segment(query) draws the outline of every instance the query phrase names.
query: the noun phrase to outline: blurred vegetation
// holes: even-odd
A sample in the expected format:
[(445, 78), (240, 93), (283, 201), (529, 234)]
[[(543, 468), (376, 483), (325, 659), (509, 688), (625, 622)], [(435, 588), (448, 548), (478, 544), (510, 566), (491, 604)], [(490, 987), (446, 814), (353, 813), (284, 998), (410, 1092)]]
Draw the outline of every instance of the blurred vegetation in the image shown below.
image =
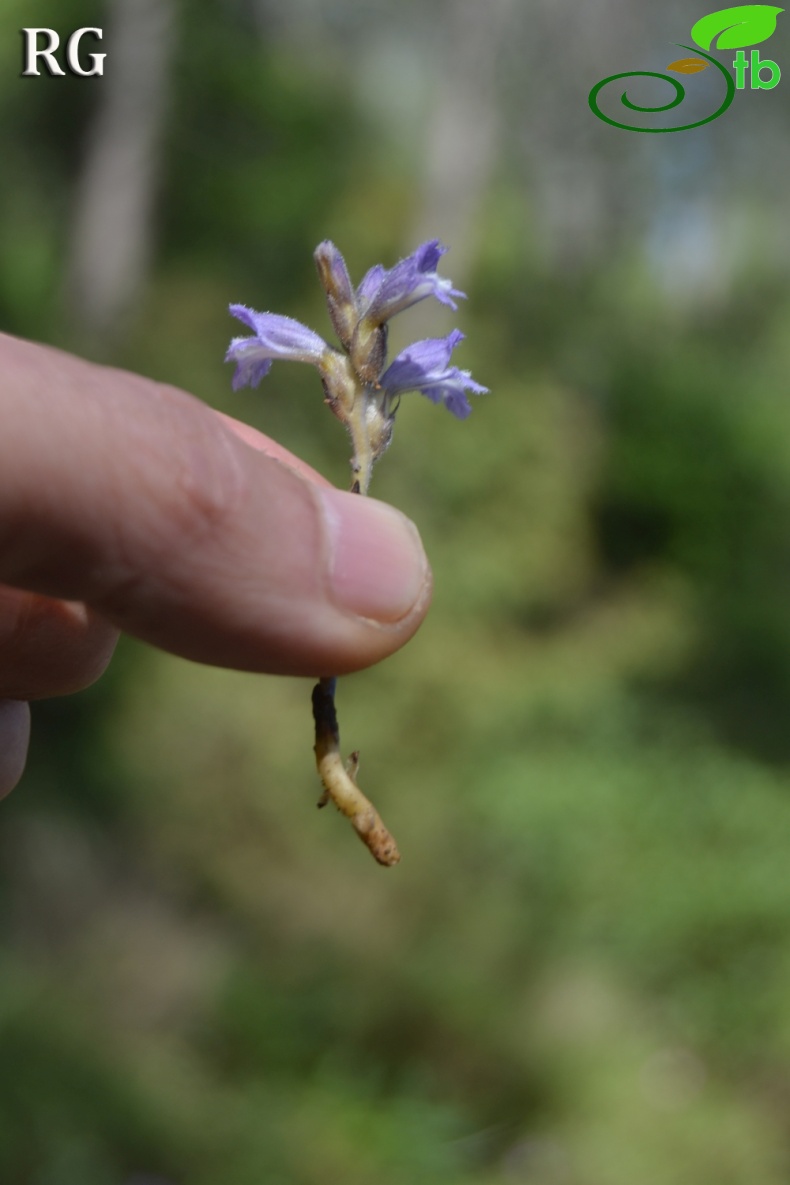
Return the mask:
[[(459, 361), (492, 389), (463, 425), (415, 396), (404, 399), (393, 443), (372, 490), (416, 519), (436, 569), (435, 607), (415, 641), (383, 666), (342, 681), (338, 699), (345, 739), (362, 748), (365, 780), (398, 838), (405, 860), (394, 874), (378, 870), (341, 820), (316, 811), (308, 683), (199, 668), (126, 641), (103, 682), (78, 697), (35, 706), (33, 751), (24, 786), (3, 805), (0, 838), (0, 1179), (4, 1185), (488, 1185), (781, 1185), (790, 1175), (790, 730), (790, 412), (786, 394), (790, 300), (786, 273), (748, 271), (714, 300), (676, 302), (640, 262), (633, 240), (573, 272), (546, 267), (522, 179), (505, 165), (488, 195), (480, 244), (457, 322), (469, 336)], [(395, 262), (418, 212), (419, 187), (405, 160), (389, 153), (336, 55), (264, 38), (249, 6), (202, 0), (180, 26), (158, 203), (156, 263), (138, 305), (111, 346), (86, 344), (66, 314), (62, 287), (72, 206), (95, 91), (79, 80), (19, 80), (17, 31), (29, 18), (22, 0), (7, 0), (0, 43), (0, 323), (4, 329), (95, 354), (177, 385), (258, 425), (344, 485), (348, 450), (308, 368), (280, 368), (265, 389), (231, 396), (222, 354), (233, 328), (224, 311), (230, 299), (280, 311), (327, 330), (310, 251), (325, 236), (341, 245), (357, 278), (373, 261)], [(86, 0), (40, 3), (35, 20), (64, 29), (102, 21), (102, 6)], [(424, 337), (420, 308), (397, 331)]]

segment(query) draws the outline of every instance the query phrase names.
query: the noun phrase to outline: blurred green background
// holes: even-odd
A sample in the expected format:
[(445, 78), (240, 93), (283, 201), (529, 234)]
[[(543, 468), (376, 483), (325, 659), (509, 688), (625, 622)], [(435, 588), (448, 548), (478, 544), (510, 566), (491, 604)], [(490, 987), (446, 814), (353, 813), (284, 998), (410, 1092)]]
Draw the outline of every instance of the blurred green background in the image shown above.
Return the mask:
[[(706, 8), (606, 0), (579, 4), (313, 0), (39, 0), (4, 0), (0, 26), (0, 327), (176, 384), (260, 427), (345, 486), (349, 450), (309, 368), (278, 366), (260, 389), (232, 395), (223, 349), (238, 327), (225, 312), (230, 300), (288, 314), (329, 332), (310, 253), (323, 237), (339, 244), (355, 277), (437, 235), (452, 248), (441, 270), (470, 295), (457, 315), (420, 305), (394, 323), (394, 347), (459, 325), (468, 336), (456, 359), (491, 389), (464, 424), (415, 395), (406, 397), (372, 489), (417, 521), (435, 569), (436, 597), (428, 621), (403, 653), (339, 686), (344, 748), (362, 748), (363, 780), (399, 840), (404, 860), (396, 871), (379, 870), (339, 817), (317, 812), (308, 683), (199, 668), (125, 640), (103, 681), (78, 697), (36, 705), (30, 769), (0, 814), (0, 1183), (21, 1185), (777, 1185), (790, 1180), (790, 407), (790, 242), (786, 229), (788, 88), (741, 94), (722, 120), (680, 136), (634, 136), (593, 119), (585, 99), (595, 81), (623, 69), (664, 69)], [(21, 29), (32, 21), (65, 34), (84, 25), (104, 27), (105, 78), (21, 79)], [(783, 63), (782, 18), (763, 54)]]

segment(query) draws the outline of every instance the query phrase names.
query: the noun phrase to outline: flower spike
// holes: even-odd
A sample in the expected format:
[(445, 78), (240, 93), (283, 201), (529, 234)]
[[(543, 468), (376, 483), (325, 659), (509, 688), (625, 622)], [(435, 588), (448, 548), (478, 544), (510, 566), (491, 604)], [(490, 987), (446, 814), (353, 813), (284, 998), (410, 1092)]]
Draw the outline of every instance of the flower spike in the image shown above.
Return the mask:
[[(232, 387), (257, 386), (276, 360), (306, 361), (318, 369), (328, 407), (346, 426), (352, 439), (352, 492), (366, 495), (374, 464), (390, 444), (400, 394), (414, 389), (435, 403), (443, 403), (453, 415), (462, 420), (472, 411), (467, 395), (487, 392), (469, 373), (450, 364), (453, 350), (465, 337), (457, 328), (443, 338), (423, 339), (405, 349), (386, 367), (388, 320), (431, 295), (455, 311), (455, 299), (465, 296), (436, 270), (447, 249), (433, 238), (389, 270), (378, 264), (370, 268), (355, 291), (341, 252), (327, 239), (313, 253), (340, 349), (330, 345), (310, 328), (287, 316), (253, 310), (242, 304), (232, 304), (229, 311), (253, 331), (251, 336), (233, 338), (225, 359), (236, 364)], [(324, 676), (313, 691), (316, 766), (325, 791), (319, 806), (331, 801), (346, 816), (378, 862), (390, 866), (400, 861), (397, 846), (375, 809), (357, 785), (358, 752), (344, 764), (340, 756), (334, 677)]]

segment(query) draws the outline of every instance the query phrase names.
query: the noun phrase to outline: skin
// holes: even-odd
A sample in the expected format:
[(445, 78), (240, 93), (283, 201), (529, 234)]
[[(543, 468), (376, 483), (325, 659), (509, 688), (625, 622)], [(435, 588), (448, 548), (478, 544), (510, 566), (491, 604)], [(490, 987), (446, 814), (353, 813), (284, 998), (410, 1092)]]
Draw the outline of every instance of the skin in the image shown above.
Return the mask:
[(376, 663), (410, 640), (427, 611), (431, 592), (430, 571), (415, 527), (390, 506), (333, 489), (321, 476), (275, 442), (172, 387), (0, 334), (0, 797), (13, 788), (23, 771), (30, 730), (28, 700), (75, 692), (97, 680), (109, 662), (120, 630), (193, 661), (265, 673), (316, 676), (347, 673)]

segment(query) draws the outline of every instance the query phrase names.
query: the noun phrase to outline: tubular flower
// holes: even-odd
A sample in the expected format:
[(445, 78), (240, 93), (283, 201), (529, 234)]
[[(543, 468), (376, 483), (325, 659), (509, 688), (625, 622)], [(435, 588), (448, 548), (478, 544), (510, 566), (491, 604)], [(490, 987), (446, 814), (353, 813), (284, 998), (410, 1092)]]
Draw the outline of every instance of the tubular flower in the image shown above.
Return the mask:
[(401, 352), (381, 377), (380, 385), (392, 398), (408, 390), (417, 390), (435, 403), (443, 403), (453, 415), (463, 420), (473, 411), (465, 393), (486, 394), (488, 389), (474, 381), (469, 372), (448, 364), (454, 347), (466, 336), (461, 331), (453, 330), (446, 338), (426, 339), (415, 343)]
[(436, 269), (441, 256), (448, 251), (435, 239), (420, 246), (413, 254), (402, 260), (391, 269), (385, 270), (378, 264), (366, 274), (358, 290), (357, 297), (364, 304), (360, 311), (364, 318), (375, 324), (381, 324), (398, 313), (429, 296), (434, 296), (442, 303), (457, 311), (457, 305), (453, 298), (465, 298), (465, 294), (453, 288), (451, 280), (438, 276)]
[(308, 362), (318, 365), (322, 357), (331, 348), (317, 334), (296, 320), (279, 314), (256, 312), (240, 304), (231, 304), (230, 312), (254, 330), (254, 337), (240, 337), (232, 339), (224, 361), (235, 361), (238, 365), (231, 385), (235, 391), (246, 385), (254, 387), (268, 374), (273, 360), (278, 359)]

